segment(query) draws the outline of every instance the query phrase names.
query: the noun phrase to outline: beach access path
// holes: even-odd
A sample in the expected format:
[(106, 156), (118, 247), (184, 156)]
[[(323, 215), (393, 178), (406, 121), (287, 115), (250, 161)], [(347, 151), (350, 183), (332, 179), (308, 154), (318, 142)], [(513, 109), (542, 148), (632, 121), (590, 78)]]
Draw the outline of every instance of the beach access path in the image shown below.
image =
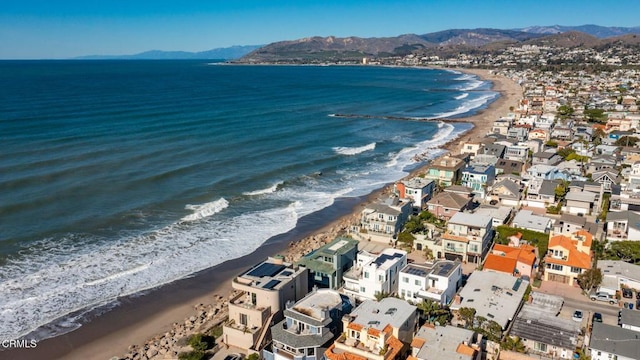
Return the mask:
[[(193, 278), (181, 280), (131, 299), (123, 299), (119, 307), (70, 333), (40, 342), (37, 348), (0, 352), (0, 359), (41, 359), (102, 359), (121, 358), (133, 349), (139, 353), (151, 344), (175, 331), (176, 326), (184, 326), (186, 319), (193, 318), (201, 304), (218, 306), (228, 298), (232, 291), (231, 280), (241, 272), (269, 255), (284, 254), (288, 260), (293, 260), (331, 240), (359, 218), (360, 212), (365, 204), (375, 200), (383, 193), (391, 191), (391, 187), (387, 186), (354, 203), (343, 204), (338, 219), (324, 226), (318, 223), (312, 233), (291, 233), (293, 243), (289, 246), (266, 244), (255, 252), (242, 258), (225, 262)], [(510, 112), (509, 108), (517, 105), (522, 95), (522, 88), (513, 80), (482, 69), (455, 69), (463, 72), (473, 74), (493, 83), (492, 89), (502, 95), (485, 109), (470, 117), (455, 120), (472, 123), (474, 127), (459, 138), (448, 143), (443, 147), (454, 154), (459, 152), (463, 142), (480, 141), (490, 130), (494, 121)], [(211, 277), (210, 281), (201, 284), (197, 283), (199, 276)], [(410, 176), (424, 171), (424, 167), (413, 172)], [(159, 359), (166, 358), (167, 354), (157, 355)]]

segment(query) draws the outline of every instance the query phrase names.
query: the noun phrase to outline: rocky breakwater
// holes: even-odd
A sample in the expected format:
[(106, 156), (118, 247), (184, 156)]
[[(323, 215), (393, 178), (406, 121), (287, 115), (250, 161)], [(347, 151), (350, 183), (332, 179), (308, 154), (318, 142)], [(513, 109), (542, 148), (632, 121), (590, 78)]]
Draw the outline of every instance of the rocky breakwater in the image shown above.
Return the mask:
[(116, 357), (112, 359), (129, 360), (146, 360), (177, 359), (180, 352), (187, 352), (192, 350), (188, 343), (189, 338), (194, 334), (201, 333), (205, 334), (222, 325), (228, 317), (228, 299), (219, 295), (215, 295), (212, 303), (207, 305), (203, 304), (199, 304), (194, 307), (194, 315), (186, 319), (181, 323), (173, 323), (170, 331), (156, 336), (148, 341), (143, 345), (131, 345), (127, 354), (122, 357)]

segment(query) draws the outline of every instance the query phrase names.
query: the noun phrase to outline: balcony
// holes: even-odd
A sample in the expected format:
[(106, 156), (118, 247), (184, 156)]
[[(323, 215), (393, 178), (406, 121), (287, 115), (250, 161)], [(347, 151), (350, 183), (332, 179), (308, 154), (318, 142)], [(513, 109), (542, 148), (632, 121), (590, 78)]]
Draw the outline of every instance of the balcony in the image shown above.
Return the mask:
[(251, 298), (249, 294), (247, 293), (240, 293), (240, 294), (230, 300), (230, 304), (246, 309), (255, 310), (261, 312), (266, 309), (263, 307), (259, 307), (251, 302)]

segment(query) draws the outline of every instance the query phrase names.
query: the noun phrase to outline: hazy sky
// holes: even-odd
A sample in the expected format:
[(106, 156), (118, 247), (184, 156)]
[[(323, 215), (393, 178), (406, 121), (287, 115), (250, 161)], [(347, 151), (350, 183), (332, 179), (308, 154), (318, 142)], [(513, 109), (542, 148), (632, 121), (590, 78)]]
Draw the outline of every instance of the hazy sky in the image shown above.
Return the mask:
[(573, 25), (594, 24), (606, 26), (640, 26), (640, 0), (513, 0), (503, 1), (481, 0), (431, 0), (411, 1), (343, 0), (339, 1), (273, 0), (242, 1), (238, 0), (154, 0), (5, 0), (0, 7), (0, 59), (66, 58), (83, 55), (113, 55), (132, 54), (154, 49), (164, 50), (200, 51), (235, 45), (254, 45), (313, 36), (355, 36), (366, 37), (395, 36), (407, 33), (421, 34), (454, 28), (469, 28), (488, 27), (505, 29), (539, 25)]

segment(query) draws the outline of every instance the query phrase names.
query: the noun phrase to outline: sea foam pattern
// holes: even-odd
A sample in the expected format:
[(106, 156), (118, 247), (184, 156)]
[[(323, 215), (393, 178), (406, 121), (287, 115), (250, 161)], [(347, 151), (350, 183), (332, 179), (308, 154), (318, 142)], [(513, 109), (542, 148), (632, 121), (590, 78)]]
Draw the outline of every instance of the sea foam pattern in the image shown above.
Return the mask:
[[(82, 325), (79, 317), (71, 313), (118, 302), (116, 298), (162, 285), (251, 252), (268, 239), (293, 229), (301, 217), (330, 206), (340, 197), (365, 195), (406, 175), (417, 166), (416, 155), (425, 161), (444, 152), (437, 147), (468, 130), (469, 124), (387, 120), (379, 117), (425, 118), (458, 116), (483, 107), (496, 96), (474, 77), (462, 78), (458, 72), (393, 68), (327, 67), (210, 66), (197, 62), (58, 62), (0, 63), (0, 81), (13, 86), (0, 87), (0, 105), (6, 110), (0, 120), (4, 156), (0, 158), (0, 192), (7, 194), (0, 205), (0, 295), (0, 339), (17, 338), (55, 321), (48, 332), (40, 331), (35, 337), (54, 336)], [(327, 114), (370, 114), (368, 119), (331, 117)], [(462, 99), (459, 89), (473, 86), (474, 90)], [(452, 89), (461, 97), (452, 100)]]
[(376, 143), (374, 142), (372, 143), (358, 147), (334, 147), (333, 150), (338, 154), (351, 156), (352, 155), (356, 155), (366, 151), (370, 151), (375, 149)]

